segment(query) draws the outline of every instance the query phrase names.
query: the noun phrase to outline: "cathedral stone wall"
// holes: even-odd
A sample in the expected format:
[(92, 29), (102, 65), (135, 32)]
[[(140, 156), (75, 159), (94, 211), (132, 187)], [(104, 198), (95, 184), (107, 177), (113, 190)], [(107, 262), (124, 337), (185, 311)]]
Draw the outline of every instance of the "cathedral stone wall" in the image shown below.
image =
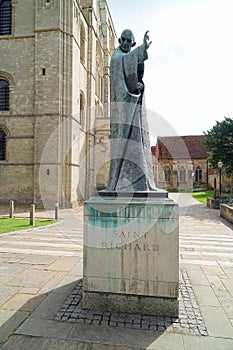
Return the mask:
[[(0, 203), (7, 203), (12, 199), (20, 203), (34, 203), (38, 205), (53, 206), (57, 201), (62, 206), (69, 206), (84, 198), (89, 197), (97, 186), (95, 172), (95, 142), (99, 132), (95, 122), (96, 116), (96, 101), (101, 106), (102, 118), (109, 118), (108, 109), (102, 106), (109, 104), (109, 65), (115, 33), (106, 1), (88, 0), (26, 0), (20, 1), (12, 0), (12, 35), (0, 35), (0, 78), (8, 82), (10, 90), (9, 110), (0, 111), (0, 129), (6, 134), (6, 158), (0, 161)], [(96, 73), (97, 43), (103, 61), (100, 72)], [(97, 79), (103, 93), (99, 95), (97, 87)]]

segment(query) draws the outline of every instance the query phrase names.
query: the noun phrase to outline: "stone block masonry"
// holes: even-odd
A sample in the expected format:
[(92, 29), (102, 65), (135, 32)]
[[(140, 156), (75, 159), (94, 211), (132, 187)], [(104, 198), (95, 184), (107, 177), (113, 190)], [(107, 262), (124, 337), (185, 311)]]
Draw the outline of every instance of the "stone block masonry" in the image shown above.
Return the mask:
[(119, 198), (114, 200), (103, 198), (99, 199), (94, 197), (85, 203), (84, 216), (84, 306), (91, 309), (95, 307), (107, 311), (116, 309), (125, 312), (135, 312), (139, 310), (148, 314), (176, 316), (178, 312), (178, 288), (179, 284), (178, 273), (179, 264), (178, 253), (178, 205), (169, 199), (150, 198), (146, 199), (138, 198)]
[[(22, 1), (12, 1), (12, 26), (11, 35), (0, 35), (0, 79), (6, 80), (9, 85), (9, 110), (0, 111), (0, 129), (6, 134), (6, 159), (0, 160), (0, 181), (1, 185), (0, 202), (5, 204), (14, 199), (17, 203), (34, 203), (38, 206), (53, 207), (57, 201), (60, 206), (66, 207), (76, 203), (93, 192), (95, 179), (92, 174), (94, 167), (94, 162), (91, 157), (83, 159), (83, 155), (89, 152), (88, 146), (94, 143), (94, 132), (90, 133), (95, 115), (95, 106), (97, 101), (103, 112), (103, 105), (109, 103), (109, 76), (104, 76), (105, 67), (98, 73), (104, 82), (104, 96), (96, 96), (96, 63), (97, 57), (96, 52), (97, 42), (100, 49), (100, 60), (104, 59), (104, 66), (108, 67), (110, 59), (110, 48), (114, 39), (114, 28), (108, 8), (104, 1), (83, 2), (70, 0), (65, 1), (61, 0), (26, 0)], [(83, 97), (83, 103), (82, 108), (84, 117), (81, 124), (80, 109), (80, 93)], [(80, 196), (80, 181), (84, 181), (84, 188)], [(49, 152), (50, 157), (44, 155), (48, 148), (48, 142), (50, 147)], [(83, 38), (80, 33), (81, 23), (84, 29)], [(102, 112), (101, 117), (105, 118), (109, 116)], [(81, 62), (81, 50), (85, 59)], [(80, 167), (86, 170), (80, 174)], [(86, 140), (82, 146), (80, 139)]]
[(232, 223), (233, 223), (233, 206), (232, 206), (225, 204), (221, 204), (220, 207), (220, 215), (227, 220)]

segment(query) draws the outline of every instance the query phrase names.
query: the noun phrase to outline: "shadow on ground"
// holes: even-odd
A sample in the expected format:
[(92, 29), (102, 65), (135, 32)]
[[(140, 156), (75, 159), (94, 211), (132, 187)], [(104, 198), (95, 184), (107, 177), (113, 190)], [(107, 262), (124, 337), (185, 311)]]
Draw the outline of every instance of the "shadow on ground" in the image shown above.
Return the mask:
[[(66, 322), (56, 321), (55, 317), (58, 311), (65, 303), (67, 299), (72, 293), (78, 282), (77, 281), (53, 290), (48, 293), (39, 295), (31, 299), (23, 305), (16, 311), (5, 309), (3, 304), (1, 310), (5, 315), (5, 319), (9, 314), (9, 318), (2, 323), (0, 327), (0, 349), (5, 350), (27, 350), (36, 349), (55, 350), (53, 349), (66, 350), (85, 350), (92, 349), (94, 344), (97, 349), (113, 349), (117, 346), (120, 346), (122, 350), (127, 346), (127, 350), (131, 348), (144, 349), (150, 348), (153, 349), (152, 345), (157, 339), (163, 335), (168, 336), (167, 332), (163, 332), (113, 327), (106, 325), (81, 324), (67, 321)], [(99, 348), (97, 344), (101, 344)], [(35, 308), (32, 312), (33, 306)]]

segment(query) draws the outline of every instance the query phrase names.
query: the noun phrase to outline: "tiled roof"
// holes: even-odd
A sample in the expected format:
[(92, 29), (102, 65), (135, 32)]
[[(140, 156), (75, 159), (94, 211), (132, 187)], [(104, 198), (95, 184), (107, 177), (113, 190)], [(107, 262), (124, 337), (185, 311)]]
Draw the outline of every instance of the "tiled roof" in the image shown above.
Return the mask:
[(161, 159), (204, 159), (208, 157), (207, 151), (202, 143), (206, 136), (204, 135), (194, 135), (192, 136), (158, 137), (157, 142), (157, 155), (161, 161)]

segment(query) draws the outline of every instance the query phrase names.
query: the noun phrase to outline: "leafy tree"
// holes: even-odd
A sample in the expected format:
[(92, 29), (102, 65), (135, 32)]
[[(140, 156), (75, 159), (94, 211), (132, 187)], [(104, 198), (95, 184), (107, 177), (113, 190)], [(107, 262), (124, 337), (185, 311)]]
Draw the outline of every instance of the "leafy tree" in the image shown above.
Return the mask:
[(218, 161), (223, 161), (223, 167), (224, 171), (228, 174), (233, 174), (233, 119), (225, 117), (222, 122), (216, 122), (212, 129), (204, 133), (206, 136), (206, 140), (203, 142), (209, 154), (209, 159), (213, 167), (218, 167), (217, 165)]

